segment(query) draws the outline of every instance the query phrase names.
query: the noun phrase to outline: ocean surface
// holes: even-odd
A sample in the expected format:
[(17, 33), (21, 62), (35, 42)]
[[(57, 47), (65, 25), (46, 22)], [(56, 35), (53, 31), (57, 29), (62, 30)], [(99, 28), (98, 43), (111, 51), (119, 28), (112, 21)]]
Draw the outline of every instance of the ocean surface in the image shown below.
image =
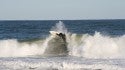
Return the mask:
[[(62, 21), (56, 20), (10, 20), (12, 21), (6, 20), (0, 21), (0, 70), (125, 70), (125, 20), (119, 20), (121, 19), (117, 20), (60, 20)], [(62, 37), (58, 36), (57, 33), (61, 33), (65, 34), (66, 38), (66, 41), (63, 40)]]

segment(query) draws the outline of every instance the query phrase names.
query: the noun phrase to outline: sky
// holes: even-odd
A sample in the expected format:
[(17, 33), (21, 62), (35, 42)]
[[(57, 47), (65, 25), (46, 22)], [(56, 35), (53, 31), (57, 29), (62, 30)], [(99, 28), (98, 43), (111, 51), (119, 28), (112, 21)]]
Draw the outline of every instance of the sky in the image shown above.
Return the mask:
[(125, 0), (0, 0), (0, 20), (73, 20), (90, 19), (125, 19)]

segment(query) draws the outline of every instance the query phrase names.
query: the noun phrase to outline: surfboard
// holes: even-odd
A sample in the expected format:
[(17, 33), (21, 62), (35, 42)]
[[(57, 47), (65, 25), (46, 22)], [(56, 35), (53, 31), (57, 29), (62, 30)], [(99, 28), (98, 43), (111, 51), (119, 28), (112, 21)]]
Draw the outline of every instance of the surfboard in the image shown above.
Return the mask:
[(60, 33), (61, 32), (53, 31), (49, 31), (51, 35), (56, 35)]

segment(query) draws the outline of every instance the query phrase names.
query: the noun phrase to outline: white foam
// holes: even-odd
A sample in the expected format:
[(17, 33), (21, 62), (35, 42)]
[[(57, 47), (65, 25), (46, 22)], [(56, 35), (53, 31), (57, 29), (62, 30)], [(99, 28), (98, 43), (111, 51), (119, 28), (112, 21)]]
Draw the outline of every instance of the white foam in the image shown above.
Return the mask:
[[(94, 64), (86, 64), (85, 62), (85, 64), (74, 62), (70, 61), (72, 62), (65, 61), (64, 59), (64, 61), (56, 60), (55, 61), (50, 59), (47, 60), (43, 59), (38, 60), (36, 59), (32, 59), (32, 62), (31, 59), (10, 59), (12, 60), (7, 61), (9, 60), (1, 60), (0, 62), (0, 66), (1, 70), (7, 70), (5, 69), (14, 70), (28, 70), (32, 69), (39, 70), (44, 70), (42, 69), (47, 70), (58, 70), (56, 69), (61, 70), (124, 70), (125, 68), (123, 67), (122, 67), (115, 65), (101, 63), (101, 64), (96, 63)], [(94, 62), (89, 62), (92, 63)]]
[(74, 35), (71, 35), (69, 46), (71, 48), (70, 51), (70, 55), (82, 57), (91, 58), (123, 58), (125, 57), (124, 53), (125, 55), (125, 45), (124, 40), (125, 42), (125, 36), (118, 37), (112, 38), (108, 36), (104, 36), (102, 35), (98, 32), (96, 32), (94, 36), (88, 35), (83, 35), (79, 40), (79, 41), (75, 39), (77, 38), (76, 35), (72, 34)]
[(20, 43), (16, 40), (14, 39), (10, 39), (12, 40), (1, 40), (0, 43), (0, 57), (14, 57), (19, 56), (20, 57), (27, 56), (35, 54), (37, 54), (39, 49), (43, 47), (39, 47), (43, 44), (38, 44), (34, 43), (30, 44), (26, 43)]

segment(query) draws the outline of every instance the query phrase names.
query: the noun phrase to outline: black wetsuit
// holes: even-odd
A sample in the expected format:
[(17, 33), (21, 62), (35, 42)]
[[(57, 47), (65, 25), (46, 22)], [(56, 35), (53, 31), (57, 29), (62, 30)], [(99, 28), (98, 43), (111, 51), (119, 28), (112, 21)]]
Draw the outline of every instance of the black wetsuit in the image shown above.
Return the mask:
[(66, 42), (66, 38), (65, 34), (61, 33), (57, 34), (59, 36), (64, 40), (62, 41)]

